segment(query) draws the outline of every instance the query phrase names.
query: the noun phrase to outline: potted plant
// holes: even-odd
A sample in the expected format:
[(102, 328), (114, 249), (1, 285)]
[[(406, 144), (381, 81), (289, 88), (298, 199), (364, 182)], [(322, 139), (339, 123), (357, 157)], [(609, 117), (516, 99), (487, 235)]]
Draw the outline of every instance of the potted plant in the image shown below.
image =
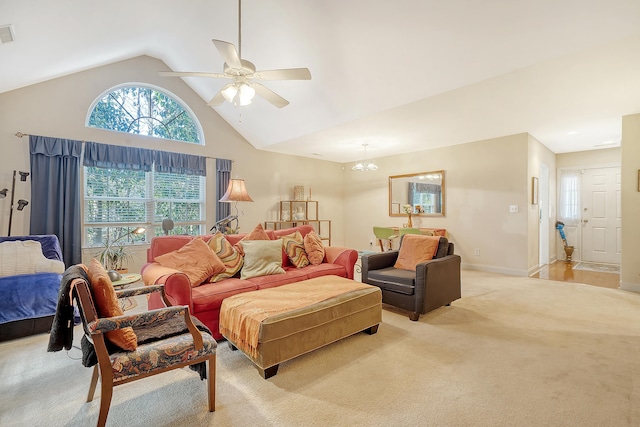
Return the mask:
[(102, 263), (106, 270), (114, 270), (120, 273), (126, 273), (129, 271), (126, 267), (127, 263), (132, 259), (132, 254), (128, 252), (126, 246), (122, 244), (114, 245), (105, 244), (104, 248), (98, 253), (98, 260)]
[(145, 227), (139, 227), (134, 230), (123, 234), (113, 239), (106, 238), (103, 242), (103, 247), (101, 251), (96, 254), (98, 259), (108, 271), (112, 270), (122, 274), (122, 273), (128, 273), (127, 264), (134, 256), (129, 252), (127, 246), (120, 241), (131, 234), (141, 234), (145, 232)]

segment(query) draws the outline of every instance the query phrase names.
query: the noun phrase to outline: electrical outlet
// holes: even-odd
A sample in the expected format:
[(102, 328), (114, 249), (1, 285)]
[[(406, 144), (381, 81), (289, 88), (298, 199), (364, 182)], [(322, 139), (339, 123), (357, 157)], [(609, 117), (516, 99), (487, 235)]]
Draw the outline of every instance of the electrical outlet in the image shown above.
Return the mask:
[(512, 213), (517, 213), (518, 211), (518, 205), (510, 205), (509, 208), (509, 212)]
[(474, 255), (476, 256), (480, 256), (480, 250), (479, 248), (475, 248), (474, 251)]

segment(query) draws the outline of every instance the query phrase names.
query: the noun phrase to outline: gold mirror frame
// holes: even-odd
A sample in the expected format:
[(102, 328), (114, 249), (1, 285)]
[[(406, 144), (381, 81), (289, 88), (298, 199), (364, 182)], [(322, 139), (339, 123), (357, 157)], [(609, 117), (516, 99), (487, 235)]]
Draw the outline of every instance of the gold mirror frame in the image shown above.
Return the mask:
[[(424, 172), (392, 176), (389, 176), (389, 216), (396, 217), (402, 217), (407, 215), (403, 208), (404, 205), (408, 203), (411, 191), (418, 191), (420, 194), (421, 203), (411, 203), (412, 207), (412, 216), (445, 216), (445, 177), (444, 170)], [(412, 197), (415, 201), (416, 196)], [(422, 210), (425, 212), (418, 212)]]

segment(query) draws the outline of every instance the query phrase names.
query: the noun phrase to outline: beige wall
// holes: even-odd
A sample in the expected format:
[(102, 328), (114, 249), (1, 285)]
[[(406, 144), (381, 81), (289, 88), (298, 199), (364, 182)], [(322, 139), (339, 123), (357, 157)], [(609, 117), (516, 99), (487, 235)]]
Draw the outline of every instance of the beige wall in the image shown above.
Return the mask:
[(623, 231), (622, 242), (621, 285), (622, 289), (640, 292), (640, 221), (638, 220), (640, 211), (640, 175), (640, 114), (633, 114), (622, 118), (622, 227)]
[[(250, 231), (257, 223), (276, 219), (278, 201), (292, 197), (293, 186), (300, 184), (313, 188), (314, 199), (319, 200), (320, 217), (333, 220), (333, 245), (344, 245), (342, 221), (342, 180), (341, 165), (325, 161), (271, 153), (256, 150), (230, 126), (180, 79), (160, 77), (157, 72), (167, 68), (160, 60), (143, 56), (0, 94), (0, 145), (3, 154), (0, 158), (0, 189), (11, 186), (11, 176), (14, 169), (29, 171), (28, 138), (18, 138), (14, 135), (17, 131), (38, 135), (84, 140), (117, 145), (127, 145), (235, 160), (231, 176), (244, 178), (254, 203), (240, 203), (239, 207), (244, 213), (240, 220), (241, 231)], [(163, 140), (160, 147), (157, 139), (136, 135), (112, 132), (84, 127), (89, 107), (95, 99), (110, 88), (128, 82), (140, 82), (157, 86), (179, 97), (190, 107), (201, 123), (205, 136), (205, 146)], [(207, 163), (207, 227), (211, 227), (215, 221), (215, 160), (211, 159)], [(21, 212), (14, 212), (12, 235), (29, 234), (30, 205)], [(9, 210), (9, 198), (0, 200), (0, 234), (6, 235)], [(16, 188), (16, 199), (20, 197), (30, 200), (30, 181)], [(145, 258), (143, 247), (139, 253), (130, 269), (138, 271)], [(93, 255), (94, 250), (85, 250), (84, 259)]]
[[(400, 226), (407, 220), (403, 217), (390, 217), (388, 213), (388, 176), (445, 169), (446, 213), (445, 217), (414, 217), (414, 226), (446, 228), (465, 267), (525, 276), (529, 267), (528, 242), (529, 200), (528, 152), (529, 136), (525, 134), (509, 136), (420, 152), (374, 159), (380, 168), (377, 172), (352, 172), (349, 164), (345, 164), (344, 180), (345, 196), (345, 238), (347, 245), (359, 249), (368, 249), (374, 240), (372, 225)], [(509, 213), (509, 205), (518, 205), (518, 213)], [(473, 255), (476, 248), (480, 250), (480, 256)]]
[(621, 161), (621, 148), (609, 148), (605, 149), (556, 154), (556, 165), (558, 169), (573, 167), (586, 167), (619, 166)]

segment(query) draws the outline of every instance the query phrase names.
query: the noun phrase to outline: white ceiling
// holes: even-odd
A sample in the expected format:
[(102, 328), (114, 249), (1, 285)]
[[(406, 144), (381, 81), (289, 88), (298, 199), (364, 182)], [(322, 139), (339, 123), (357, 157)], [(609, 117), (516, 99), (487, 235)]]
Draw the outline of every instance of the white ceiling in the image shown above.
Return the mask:
[[(368, 143), (368, 157), (372, 158), (524, 132), (528, 132), (556, 153), (586, 150), (620, 145), (622, 115), (640, 113), (640, 0), (332, 0), (245, 0), (242, 4), (242, 56), (263, 69), (308, 67), (313, 80), (264, 83), (291, 103), (281, 110), (260, 99), (240, 111), (226, 103), (214, 109), (256, 148), (340, 162), (353, 161), (363, 156), (363, 143)], [(223, 60), (211, 42), (213, 38), (238, 44), (237, 0), (113, 0), (106, 2), (79, 0), (0, 0), (0, 25), (13, 24), (16, 41), (0, 45), (0, 93), (86, 69), (145, 54), (161, 59), (174, 71), (222, 72)], [(209, 101), (228, 80), (192, 78), (185, 80), (205, 101)]]

